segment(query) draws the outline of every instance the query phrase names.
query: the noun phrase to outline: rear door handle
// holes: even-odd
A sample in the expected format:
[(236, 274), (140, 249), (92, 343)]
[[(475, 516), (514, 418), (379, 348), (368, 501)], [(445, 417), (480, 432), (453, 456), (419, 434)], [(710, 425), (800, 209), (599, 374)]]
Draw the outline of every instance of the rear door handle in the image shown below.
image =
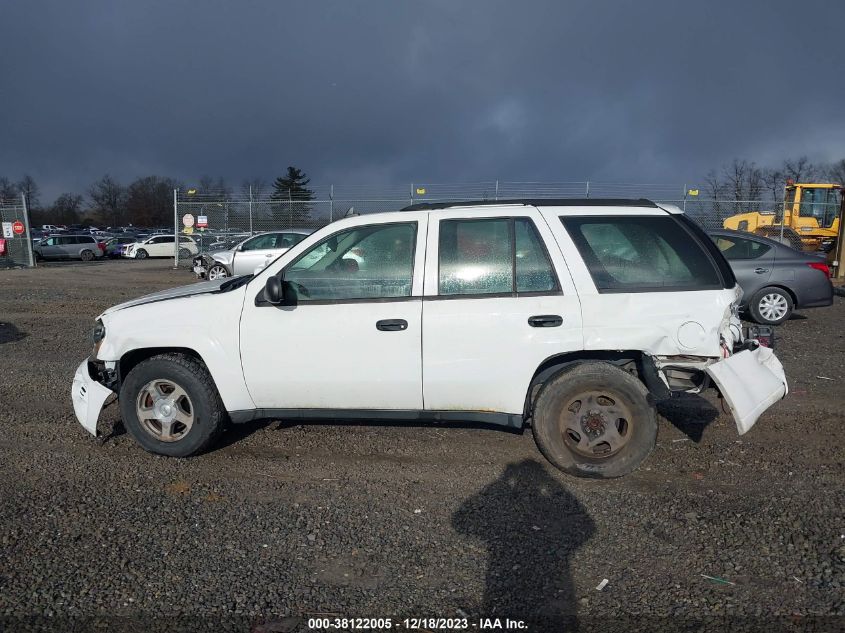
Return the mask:
[(528, 324), (533, 327), (557, 327), (562, 325), (563, 320), (561, 316), (557, 315), (538, 315), (536, 316), (529, 317)]
[(763, 274), (770, 271), (766, 268), (758, 267), (759, 268), (755, 268), (754, 272), (758, 274)]
[(403, 319), (386, 319), (384, 320), (380, 320), (376, 322), (376, 328), (381, 331), (402, 331), (408, 329), (408, 322)]

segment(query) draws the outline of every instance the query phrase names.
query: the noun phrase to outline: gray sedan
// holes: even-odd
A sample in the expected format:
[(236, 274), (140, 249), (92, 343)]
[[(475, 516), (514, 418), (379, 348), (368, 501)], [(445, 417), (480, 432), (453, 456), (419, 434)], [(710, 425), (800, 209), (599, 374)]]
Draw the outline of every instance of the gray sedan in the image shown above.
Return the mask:
[(833, 294), (829, 270), (823, 255), (799, 251), (773, 240), (745, 232), (726, 230), (716, 230), (708, 232), (730, 264), (738, 281), (744, 292), (743, 307), (754, 322), (767, 325), (777, 325), (789, 319), (793, 310), (831, 305)]

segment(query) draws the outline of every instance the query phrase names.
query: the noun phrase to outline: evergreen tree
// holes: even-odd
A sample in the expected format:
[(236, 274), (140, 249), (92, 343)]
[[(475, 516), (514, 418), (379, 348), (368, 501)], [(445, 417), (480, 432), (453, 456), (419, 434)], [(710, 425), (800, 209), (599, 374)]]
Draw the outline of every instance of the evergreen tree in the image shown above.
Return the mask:
[(289, 165), (285, 176), (278, 177), (274, 182), (271, 197), (274, 209), (284, 218), (288, 227), (307, 223), (310, 218), (310, 206), (305, 201), (313, 200), (314, 192), (306, 187), (311, 181), (301, 170)]

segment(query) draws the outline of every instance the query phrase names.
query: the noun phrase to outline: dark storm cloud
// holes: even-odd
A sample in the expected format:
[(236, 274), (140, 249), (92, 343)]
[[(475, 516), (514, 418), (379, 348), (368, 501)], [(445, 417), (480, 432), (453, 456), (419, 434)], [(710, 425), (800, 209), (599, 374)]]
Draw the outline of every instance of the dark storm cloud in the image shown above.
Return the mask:
[(107, 171), (125, 181), (152, 173), (193, 181), (201, 174), (223, 175), (233, 184), (248, 176), (272, 177), (292, 163), (303, 167), (316, 182), (359, 183), (500, 179), (689, 182), (737, 156), (765, 163), (804, 153), (821, 162), (845, 157), (845, 133), (842, 32), (845, 4), (838, 2), (771, 2), (451, 2), (436, 2), (4, 2), (1, 9), (0, 68), (3, 90), (0, 105), (0, 177), (32, 173), (49, 197), (66, 190), (80, 190)]

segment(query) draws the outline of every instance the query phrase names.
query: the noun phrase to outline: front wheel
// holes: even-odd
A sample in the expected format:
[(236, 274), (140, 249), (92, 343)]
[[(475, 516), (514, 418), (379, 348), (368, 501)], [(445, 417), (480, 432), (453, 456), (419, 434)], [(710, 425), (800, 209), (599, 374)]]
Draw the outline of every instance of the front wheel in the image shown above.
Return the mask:
[(218, 264), (213, 266), (208, 270), (207, 277), (208, 280), (216, 280), (225, 278), (229, 276), (228, 270), (223, 266)]
[(122, 385), (119, 397), (121, 414), (128, 431), (141, 446), (148, 451), (169, 456), (184, 457), (196, 454), (207, 447), (223, 427), (226, 413), (213, 381), (205, 366), (194, 358), (178, 354), (165, 354), (153, 357), (140, 363), (130, 371)]
[(191, 256), (191, 252), (189, 249), (185, 248), (180, 248), (179, 251), (179, 257), (183, 259), (189, 259)]
[(566, 473), (580, 477), (613, 478), (628, 474), (647, 458), (655, 445), (657, 433), (657, 421), (655, 409), (648, 401), (646, 388), (637, 378), (617, 367), (606, 363), (595, 362), (577, 365), (559, 374), (543, 386), (536, 401), (532, 423), (534, 438), (541, 452), (555, 466)]
[(778, 325), (789, 319), (794, 307), (793, 301), (789, 293), (778, 287), (767, 287), (760, 290), (754, 295), (749, 303), (749, 311), (752, 318), (756, 323), (767, 325)]
[(148, 257), (148, 255), (147, 251), (143, 249), (140, 249), (136, 251), (135, 256), (136, 259), (144, 259)]

